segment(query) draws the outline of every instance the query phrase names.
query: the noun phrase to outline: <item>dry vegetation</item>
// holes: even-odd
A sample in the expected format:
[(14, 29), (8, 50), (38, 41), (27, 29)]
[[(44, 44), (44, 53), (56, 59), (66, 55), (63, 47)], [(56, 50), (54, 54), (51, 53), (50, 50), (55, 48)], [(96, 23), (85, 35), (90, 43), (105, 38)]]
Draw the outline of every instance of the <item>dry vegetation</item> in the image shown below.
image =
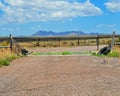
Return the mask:
[(119, 51), (120, 53), (120, 45), (115, 45), (114, 48), (115, 51)]
[[(65, 47), (80, 46), (96, 46), (96, 39), (91, 39), (79, 40), (79, 41), (76, 39), (72, 40), (68, 40), (54, 41), (41, 41), (37, 42), (39, 41), (29, 42), (19, 42), (19, 44), (23, 47), (27, 47), (25, 48), (30, 47)], [(111, 42), (111, 38), (105, 38), (103, 39), (99, 39), (99, 44), (102, 45), (109, 45)], [(119, 40), (119, 38), (117, 38), (116, 37), (115, 42), (118, 42)]]
[[(82, 46), (96, 46), (96, 39), (91, 39), (79, 40), (78, 42), (78, 39), (75, 39), (71, 40), (64, 40), (58, 41), (60, 40), (56, 41), (41, 41), (37, 42), (39, 41), (27, 42), (19, 42), (19, 45), (22, 47), (27, 49), (27, 48), (42, 47), (49, 47), (47, 48), (54, 47), (67, 47)], [(14, 58), (17, 56), (13, 53), (17, 50), (14, 49), (14, 52), (11, 52), (10, 48), (0, 48), (0, 62), (5, 63), (6, 63), (6, 58), (8, 59), (8, 57), (11, 58), (15, 57)], [(99, 44), (102, 45), (109, 45), (111, 42), (111, 38), (105, 38), (103, 39), (99, 39)], [(0, 46), (7, 46), (11, 45), (9, 43), (9, 41), (2, 41), (4, 42), (0, 42)], [(115, 53), (116, 51), (117, 49), (117, 52), (120, 51), (120, 48), (116, 47), (118, 48), (115, 48)], [(115, 41), (119, 41), (119, 38), (116, 38)], [(7, 60), (7, 65), (8, 63), (8, 61), (12, 61), (11, 60)], [(113, 54), (116, 55), (116, 54), (117, 53)]]
[(10, 56), (12, 53), (10, 49), (11, 48), (1, 48), (0, 51), (0, 58), (3, 58), (7, 56)]
[[(0, 48), (0, 58), (3, 58), (10, 55), (11, 53), (11, 52), (10, 48)], [(0, 42), (0, 46), (9, 46), (9, 42), (7, 41), (2, 41), (4, 42)]]
[[(17, 55), (13, 52), (9, 49), (11, 48), (0, 48), (0, 67), (4, 65), (8, 66), (10, 62), (11, 60), (12, 62), (12, 60), (17, 58)], [(5, 42), (1, 42), (0, 45), (1, 46), (9, 46), (9, 42), (7, 41), (3, 41)]]
[(108, 56), (113, 57), (120, 57), (120, 45), (115, 45), (113, 49), (109, 55), (108, 53)]

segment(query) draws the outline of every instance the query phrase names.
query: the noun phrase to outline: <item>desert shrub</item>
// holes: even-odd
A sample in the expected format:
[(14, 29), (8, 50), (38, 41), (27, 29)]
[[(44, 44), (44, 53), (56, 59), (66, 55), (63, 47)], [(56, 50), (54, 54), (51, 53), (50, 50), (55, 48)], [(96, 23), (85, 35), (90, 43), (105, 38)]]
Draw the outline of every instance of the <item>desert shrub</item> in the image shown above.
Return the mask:
[(112, 51), (111, 53), (106, 56), (113, 57), (120, 57), (120, 52), (116, 51)]
[(4, 66), (2, 65), (8, 66), (11, 61), (17, 58), (19, 58), (16, 54), (12, 53), (10, 49), (9, 48), (5, 49), (7, 48), (1, 48), (0, 51), (0, 66)]
[(13, 60), (15, 59), (19, 57), (13, 54), (12, 55), (4, 57), (5, 58), (0, 58), (0, 67), (4, 65), (4, 66), (8, 66), (12, 60)]
[(9, 65), (9, 62), (8, 61), (4, 59), (0, 59), (0, 67), (4, 65), (7, 66)]

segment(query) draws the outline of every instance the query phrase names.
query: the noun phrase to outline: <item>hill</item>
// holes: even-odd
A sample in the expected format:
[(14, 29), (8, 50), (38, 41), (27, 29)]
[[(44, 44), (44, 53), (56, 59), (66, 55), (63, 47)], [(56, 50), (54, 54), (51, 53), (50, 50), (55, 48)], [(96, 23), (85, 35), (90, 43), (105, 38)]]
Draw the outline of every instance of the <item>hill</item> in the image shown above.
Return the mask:
[(46, 31), (39, 31), (35, 33), (31, 36), (74, 36), (87, 35), (95, 35), (100, 33), (94, 33), (86, 34), (85, 32), (79, 31), (70, 31), (60, 32)]

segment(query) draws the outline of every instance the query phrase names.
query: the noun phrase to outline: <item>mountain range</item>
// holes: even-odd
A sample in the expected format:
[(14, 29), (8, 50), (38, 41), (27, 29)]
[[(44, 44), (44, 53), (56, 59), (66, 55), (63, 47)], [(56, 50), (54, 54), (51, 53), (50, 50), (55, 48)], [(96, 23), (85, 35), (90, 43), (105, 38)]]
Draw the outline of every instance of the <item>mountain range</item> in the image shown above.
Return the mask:
[(75, 36), (88, 35), (96, 35), (100, 33), (90, 33), (88, 34), (84, 32), (80, 31), (69, 31), (61, 32), (47, 31), (39, 31), (35, 33), (31, 36)]

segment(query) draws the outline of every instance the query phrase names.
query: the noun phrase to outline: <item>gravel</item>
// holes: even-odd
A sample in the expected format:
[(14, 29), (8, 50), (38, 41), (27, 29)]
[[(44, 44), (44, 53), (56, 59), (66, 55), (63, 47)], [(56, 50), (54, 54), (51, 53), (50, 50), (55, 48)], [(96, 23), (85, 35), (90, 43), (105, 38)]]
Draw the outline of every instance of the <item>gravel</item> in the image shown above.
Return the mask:
[[(93, 56), (27, 56), (29, 57), (24, 57), (13, 61), (10, 65), (11, 66), (7, 66), (0, 68), (0, 96), (120, 96), (120, 59), (118, 58), (111, 58), (103, 57), (101, 58)], [(81, 49), (77, 47), (78, 48), (68, 48), (68, 50), (78, 51), (81, 50)], [(45, 53), (47, 50), (49, 51), (54, 49), (44, 49)], [(85, 50), (83, 50), (83, 46), (81, 51), (86, 51), (87, 46), (86, 48), (85, 46)], [(59, 48), (55, 50), (61, 51)], [(90, 50), (94, 49), (92, 46)], [(37, 49), (34, 50), (37, 51)]]

